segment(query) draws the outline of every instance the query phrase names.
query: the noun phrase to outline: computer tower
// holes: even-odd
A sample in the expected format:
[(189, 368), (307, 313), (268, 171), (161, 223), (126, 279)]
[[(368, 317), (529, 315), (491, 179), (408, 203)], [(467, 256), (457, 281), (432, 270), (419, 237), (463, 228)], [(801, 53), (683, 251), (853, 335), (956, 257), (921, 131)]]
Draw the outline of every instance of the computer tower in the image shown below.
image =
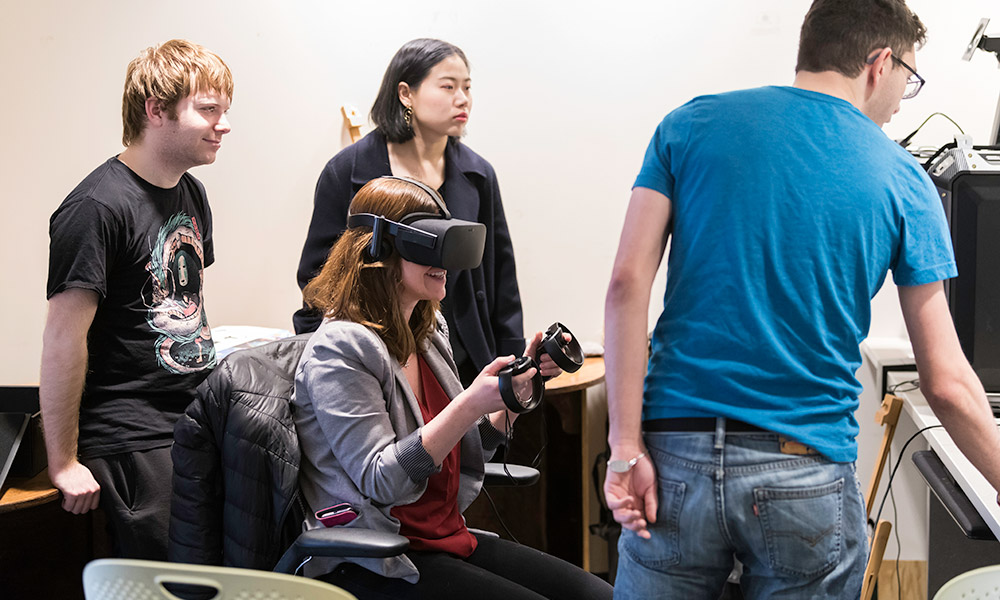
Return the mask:
[(973, 147), (967, 139), (958, 141), (958, 147), (943, 152), (929, 164), (928, 171), (940, 194), (949, 224), (959, 273), (957, 277), (946, 281), (945, 288), (951, 312), (962, 348), (987, 391), (1000, 394), (1000, 150), (996, 147)]

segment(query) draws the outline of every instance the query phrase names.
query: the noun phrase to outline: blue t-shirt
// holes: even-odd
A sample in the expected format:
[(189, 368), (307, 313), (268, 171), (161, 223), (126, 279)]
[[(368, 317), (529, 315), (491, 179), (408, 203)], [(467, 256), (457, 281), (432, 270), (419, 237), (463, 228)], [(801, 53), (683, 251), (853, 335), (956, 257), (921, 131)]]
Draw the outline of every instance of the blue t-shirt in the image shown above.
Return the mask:
[(828, 95), (787, 87), (768, 87), (697, 98), (669, 114), (656, 129), (635, 185), (664, 193), (672, 203), (672, 228), (664, 306), (653, 333), (651, 357), (644, 392), (644, 419), (719, 416), (741, 420), (793, 438), (840, 462), (855, 460), (858, 426), (854, 416), (861, 386), (854, 375), (861, 363), (859, 346), (870, 328), (870, 302), (891, 269), (897, 286), (919, 285), (954, 277), (957, 273), (943, 208), (932, 183), (916, 161), (852, 104)]

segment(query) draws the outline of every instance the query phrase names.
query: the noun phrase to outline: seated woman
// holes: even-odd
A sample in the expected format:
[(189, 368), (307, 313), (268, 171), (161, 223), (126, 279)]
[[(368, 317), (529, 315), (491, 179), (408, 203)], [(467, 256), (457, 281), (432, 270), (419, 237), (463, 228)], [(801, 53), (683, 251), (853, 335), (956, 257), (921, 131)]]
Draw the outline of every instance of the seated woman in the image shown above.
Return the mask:
[[(369, 253), (373, 232), (370, 225), (352, 226), (338, 239), (319, 275), (305, 289), (307, 301), (327, 316), (302, 353), (295, 380), (295, 418), (303, 453), (301, 483), (305, 499), (313, 511), (348, 501), (359, 515), (347, 525), (400, 533), (411, 541), (407, 554), (389, 559), (359, 559), (347, 562), (316, 557), (306, 565), (306, 573), (343, 587), (360, 598), (586, 599), (611, 598), (613, 590), (606, 582), (559, 559), (506, 540), (468, 531), (462, 513), (481, 491), (485, 461), (504, 440), (506, 428), (517, 416), (505, 409), (498, 388), (497, 372), (515, 357), (498, 357), (485, 367), (468, 389), (462, 389), (438, 306), (445, 294), (446, 270), (407, 261), (387, 242), (374, 257)], [(433, 190), (410, 180), (380, 177), (364, 185), (350, 205), (351, 216), (365, 213), (398, 222), (415, 213), (442, 214)], [(556, 375), (560, 369), (545, 355), (539, 367), (544, 375)], [(533, 369), (514, 382), (515, 389), (528, 386)], [(533, 355), (541, 338), (540, 332), (531, 341), (527, 351)], [(306, 521), (309, 528), (323, 527), (311, 514)]]

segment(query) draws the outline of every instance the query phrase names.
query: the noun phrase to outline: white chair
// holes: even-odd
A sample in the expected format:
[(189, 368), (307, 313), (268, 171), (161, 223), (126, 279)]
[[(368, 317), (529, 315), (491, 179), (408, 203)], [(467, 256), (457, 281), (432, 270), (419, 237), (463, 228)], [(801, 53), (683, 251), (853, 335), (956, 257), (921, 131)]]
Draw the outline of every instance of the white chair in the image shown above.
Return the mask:
[(203, 586), (216, 592), (209, 600), (266, 598), (270, 600), (358, 600), (354, 596), (335, 586), (307, 578), (257, 570), (128, 559), (98, 559), (87, 564), (83, 572), (83, 581), (86, 600), (184, 600), (165, 588), (165, 584), (174, 584)]
[(993, 565), (972, 570), (954, 577), (942, 586), (935, 595), (933, 600), (995, 600), (1000, 599), (1000, 565)]

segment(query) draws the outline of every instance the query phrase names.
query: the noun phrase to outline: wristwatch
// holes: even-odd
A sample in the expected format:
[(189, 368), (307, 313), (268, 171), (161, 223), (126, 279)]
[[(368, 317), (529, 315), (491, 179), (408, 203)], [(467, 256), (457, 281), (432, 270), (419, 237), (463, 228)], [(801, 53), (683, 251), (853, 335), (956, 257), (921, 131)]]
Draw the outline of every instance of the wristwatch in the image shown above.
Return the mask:
[(627, 460), (609, 460), (607, 463), (608, 470), (615, 473), (626, 473), (641, 459), (646, 455), (643, 452), (631, 459)]

